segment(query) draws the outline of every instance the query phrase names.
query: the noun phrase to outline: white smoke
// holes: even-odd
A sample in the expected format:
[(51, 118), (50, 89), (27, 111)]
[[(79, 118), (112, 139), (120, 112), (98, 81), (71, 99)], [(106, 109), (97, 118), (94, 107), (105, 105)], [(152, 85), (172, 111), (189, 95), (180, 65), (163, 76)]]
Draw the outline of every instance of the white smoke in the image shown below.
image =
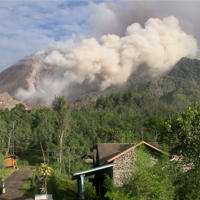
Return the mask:
[(91, 4), (91, 14), (89, 20), (89, 22), (93, 28), (95, 32), (96, 36), (101, 36), (102, 34), (106, 34), (110, 33), (119, 35), (123, 36), (127, 26), (131, 24), (136, 22), (142, 24), (143, 24), (150, 18), (159, 18), (161, 19), (168, 16), (174, 16), (179, 19), (181, 26), (184, 30), (186, 32), (195, 36), (199, 43), (200, 44), (199, 14), (200, 0), (170, 0), (166, 1), (162, 0), (157, 1), (153, 0), (124, 0), (117, 3), (113, 1), (106, 1), (97, 5), (95, 4)]
[(185, 33), (181, 28), (179, 22), (175, 17), (171, 16), (172, 17), (167, 17), (162, 20), (157, 18), (150, 18), (144, 25), (144, 27), (137, 23), (128, 26), (125, 36), (121, 37), (113, 34), (103, 35), (99, 42), (95, 38), (85, 39), (80, 43), (72, 46), (74, 47), (65, 51), (57, 49), (37, 54), (41, 56), (39, 65), (36, 69), (35, 78), (46, 70), (50, 69), (54, 71), (54, 73), (46, 75), (39, 81), (35, 80), (35, 84), (31, 86), (28, 90), (19, 89), (16, 95), (17, 98), (25, 102), (29, 101), (40, 100), (50, 104), (54, 97), (58, 95), (63, 95), (70, 99), (74, 99), (83, 94), (92, 91), (103, 90), (112, 85), (124, 84), (129, 79), (130, 75), (138, 70), (142, 64), (145, 64), (149, 73), (154, 77), (159, 76), (168, 71), (183, 57), (193, 58), (196, 54), (197, 50), (197, 42), (192, 36)]

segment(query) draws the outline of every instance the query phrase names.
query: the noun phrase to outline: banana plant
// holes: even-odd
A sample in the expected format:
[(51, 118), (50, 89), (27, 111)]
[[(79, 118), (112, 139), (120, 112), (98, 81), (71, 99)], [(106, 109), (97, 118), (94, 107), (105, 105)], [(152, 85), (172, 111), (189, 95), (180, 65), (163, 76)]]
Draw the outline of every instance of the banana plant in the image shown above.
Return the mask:
[(52, 175), (52, 171), (53, 171), (51, 167), (50, 167), (46, 164), (45, 163), (41, 163), (40, 167), (38, 169), (38, 177), (41, 184), (40, 191), (41, 194), (47, 194), (47, 178)]

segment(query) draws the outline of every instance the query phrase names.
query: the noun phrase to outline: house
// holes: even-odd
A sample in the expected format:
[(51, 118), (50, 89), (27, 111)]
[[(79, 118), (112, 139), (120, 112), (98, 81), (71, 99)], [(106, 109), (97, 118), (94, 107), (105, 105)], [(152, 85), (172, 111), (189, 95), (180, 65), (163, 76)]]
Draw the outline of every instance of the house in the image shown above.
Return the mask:
[(78, 185), (79, 199), (84, 199), (84, 178), (88, 176), (94, 175), (93, 182), (96, 188), (96, 192), (100, 195), (104, 193), (102, 185), (103, 185), (105, 174), (109, 175), (113, 180), (115, 185), (119, 187), (123, 186), (123, 181), (129, 177), (134, 169), (134, 161), (135, 157), (136, 149), (137, 148), (142, 145), (146, 147), (150, 151), (152, 155), (152, 160), (155, 164), (156, 160), (156, 157), (161, 154), (167, 154), (160, 149), (160, 145), (157, 143), (149, 143), (142, 141), (136, 144), (132, 143), (105, 143), (97, 144), (93, 151), (93, 164), (94, 168), (74, 174), (73, 179), (78, 179)]

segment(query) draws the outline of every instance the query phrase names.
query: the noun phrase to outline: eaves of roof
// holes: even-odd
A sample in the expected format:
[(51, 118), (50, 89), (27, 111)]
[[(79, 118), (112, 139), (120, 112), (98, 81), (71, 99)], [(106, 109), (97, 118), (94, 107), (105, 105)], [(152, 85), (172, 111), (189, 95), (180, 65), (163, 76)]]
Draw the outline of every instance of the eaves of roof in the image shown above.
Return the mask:
[(161, 153), (168, 155), (168, 153), (163, 151), (160, 149), (144, 141), (143, 141), (139, 142), (139, 143), (135, 145), (120, 153), (113, 157), (108, 160), (107, 159), (107, 163), (109, 163), (120, 157), (125, 154), (139, 146), (143, 144), (144, 144), (153, 149)]

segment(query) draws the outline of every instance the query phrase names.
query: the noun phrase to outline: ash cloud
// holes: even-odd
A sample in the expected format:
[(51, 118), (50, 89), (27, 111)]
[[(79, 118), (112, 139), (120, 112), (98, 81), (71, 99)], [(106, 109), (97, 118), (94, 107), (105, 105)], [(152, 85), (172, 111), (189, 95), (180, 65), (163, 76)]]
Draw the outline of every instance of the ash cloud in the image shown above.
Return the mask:
[(150, 18), (158, 18), (162, 19), (162, 18), (170, 16), (174, 16), (179, 19), (181, 25), (186, 32), (193, 35), (200, 41), (199, 34), (200, 36), (199, 19), (199, 14), (200, 0), (166, 0), (168, 1), (160, 0), (134, 0), (132, 1), (127, 0), (118, 2), (120, 3), (115, 3), (111, 1), (97, 5), (93, 4), (90, 5), (93, 11), (93, 12), (89, 20), (90, 23), (96, 32), (96, 35), (99, 36), (110, 33), (119, 35), (123, 36), (127, 26), (133, 23), (138, 23), (143, 24)]
[(84, 94), (94, 91), (104, 90), (113, 85), (118, 85), (125, 84), (130, 75), (138, 71), (143, 64), (147, 65), (147, 70), (151, 77), (157, 77), (168, 71), (183, 57), (194, 58), (197, 51), (197, 41), (190, 35), (184, 32), (181, 27), (178, 20), (175, 17), (171, 16), (162, 19), (156, 18), (149, 18), (144, 24), (134, 23), (128, 26), (122, 37), (115, 34), (107, 34), (102, 36), (99, 41), (95, 38), (83, 39), (80, 43), (71, 45), (67, 50), (56, 49), (37, 53), (36, 56), (39, 61), (35, 70), (33, 77), (34, 83), (28, 90), (19, 89), (16, 95), (17, 98), (25, 102), (31, 102), (40, 101), (46, 104), (50, 104), (56, 95), (64, 95), (70, 102)]

